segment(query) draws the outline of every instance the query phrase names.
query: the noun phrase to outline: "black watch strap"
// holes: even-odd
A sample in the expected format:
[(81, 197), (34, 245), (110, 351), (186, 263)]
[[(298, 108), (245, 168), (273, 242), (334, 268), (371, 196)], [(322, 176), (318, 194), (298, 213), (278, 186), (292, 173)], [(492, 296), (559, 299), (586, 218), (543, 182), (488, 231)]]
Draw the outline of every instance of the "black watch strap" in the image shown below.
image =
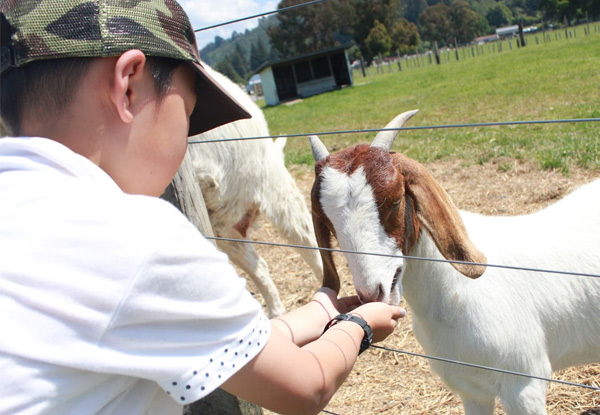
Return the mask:
[(363, 352), (368, 349), (372, 342), (373, 338), (373, 333), (371, 328), (365, 320), (355, 315), (349, 314), (340, 314), (328, 322), (324, 328), (323, 333), (336, 324), (341, 321), (348, 321), (353, 322), (361, 326), (364, 332), (364, 335), (360, 347), (359, 351), (359, 355)]

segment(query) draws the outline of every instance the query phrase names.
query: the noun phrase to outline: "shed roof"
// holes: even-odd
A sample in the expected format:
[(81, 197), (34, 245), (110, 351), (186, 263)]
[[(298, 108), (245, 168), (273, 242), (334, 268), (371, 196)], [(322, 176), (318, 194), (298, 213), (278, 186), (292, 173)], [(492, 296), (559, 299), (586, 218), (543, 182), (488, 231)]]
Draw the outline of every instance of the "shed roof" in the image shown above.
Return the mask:
[(339, 51), (343, 51), (353, 46), (355, 42), (351, 42), (343, 45), (338, 46), (318, 51), (278, 60), (273, 60), (265, 62), (252, 72), (254, 74), (259, 73), (267, 67), (272, 66), (280, 65), (297, 62), (316, 57), (328, 55)]

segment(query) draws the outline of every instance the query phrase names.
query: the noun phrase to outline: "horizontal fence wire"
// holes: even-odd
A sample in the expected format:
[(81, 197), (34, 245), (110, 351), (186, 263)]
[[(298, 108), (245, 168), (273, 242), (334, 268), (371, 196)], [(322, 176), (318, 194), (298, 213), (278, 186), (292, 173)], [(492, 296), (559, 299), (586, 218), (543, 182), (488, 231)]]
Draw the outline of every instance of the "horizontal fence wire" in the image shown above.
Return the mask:
[(194, 30), (194, 32), (198, 32), (207, 30), (240, 22), (270, 15), (288, 11), (297, 8), (301, 7), (315, 4), (320, 3), (327, 0), (315, 0), (295, 5), (267, 12), (257, 14), (225, 22), (209, 26)]
[[(189, 141), (188, 144), (194, 144), (227, 141), (238, 141), (260, 139), (271, 139), (283, 136), (291, 138), (318, 135), (322, 136), (340, 134), (370, 133), (385, 131), (403, 131), (433, 129), (506, 126), (591, 122), (600, 122), (600, 118), (584, 118), (582, 119), (567, 119), (545, 120), (516, 121), (441, 125), (394, 128), (366, 129), (331, 131), (308, 133), (282, 134), (273, 136), (239, 137), (198, 141)], [(495, 264), (487, 264), (400, 255), (391, 255), (368, 252), (351, 251), (331, 248), (312, 247), (297, 245), (217, 237), (205, 237), (209, 239), (234, 242), (286, 247), (302, 249), (313, 249), (334, 252), (403, 258), (413, 260), (466, 264), (536, 272), (600, 278), (599, 274), (592, 274), (501, 265)], [(507, 374), (589, 389), (600, 392), (600, 387), (555, 379), (548, 378), (507, 370), (444, 358), (395, 349), (383, 346), (372, 345), (373, 348), (433, 360)], [(300, 7), (320, 3), (326, 0), (315, 0), (304, 3), (225, 22), (194, 30), (198, 32), (286, 11)], [(337, 415), (336, 413), (323, 409), (323, 413)]]
[(574, 382), (566, 381), (538, 376), (524, 373), (475, 364), (456, 360), (433, 356), (412, 352), (395, 349), (383, 346), (371, 345), (373, 348), (419, 357), (464, 366), (506, 374), (534, 379), (550, 382), (589, 389), (600, 392), (600, 387), (591, 385), (587, 385)]
[(339, 248), (328, 248), (299, 245), (242, 239), (218, 237), (214, 236), (205, 236), (206, 239), (210, 239), (218, 241), (245, 243), (270, 246), (287, 247), (292, 248), (323, 251), (343, 253), (375, 256), (406, 259), (411, 260), (470, 265), (471, 266), (481, 266), (506, 269), (515, 270), (520, 270), (534, 272), (586, 277), (595, 278), (600, 278), (600, 274), (584, 273), (536, 268), (496, 264), (470, 262), (466, 261), (450, 260), (438, 258), (429, 258), (404, 255), (384, 254), (380, 253), (338, 249)]
[(580, 118), (578, 119), (565, 119), (543, 120), (510, 121), (500, 122), (438, 125), (426, 126), (419, 126), (395, 128), (362, 129), (350, 130), (328, 131), (319, 132), (301, 133), (272, 135), (266, 136), (239, 137), (205, 140), (189, 140), (187, 144), (195, 144), (216, 142), (229, 141), (238, 141), (284, 137), (293, 138), (300, 137), (304, 137), (312, 135), (322, 136), (340, 134), (371, 133), (385, 131), (405, 131), (416, 130), (441, 129), (479, 127), (513, 126), (524, 125), (554, 124), (567, 123), (600, 122), (600, 118)]

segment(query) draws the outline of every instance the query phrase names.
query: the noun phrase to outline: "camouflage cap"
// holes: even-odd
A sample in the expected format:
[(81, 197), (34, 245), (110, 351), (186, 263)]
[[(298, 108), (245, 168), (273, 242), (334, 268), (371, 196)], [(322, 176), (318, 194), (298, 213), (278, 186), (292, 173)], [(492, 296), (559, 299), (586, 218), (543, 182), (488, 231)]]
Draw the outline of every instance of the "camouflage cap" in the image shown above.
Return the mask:
[(190, 119), (189, 135), (194, 135), (227, 123), (251, 116), (204, 69), (200, 60), (194, 32), (186, 13), (175, 0), (1, 0), (0, 7), (2, 17), (0, 74), (33, 61), (75, 57), (110, 57), (119, 56), (127, 50), (139, 49), (149, 56), (172, 58), (188, 62), (197, 73), (197, 102)]

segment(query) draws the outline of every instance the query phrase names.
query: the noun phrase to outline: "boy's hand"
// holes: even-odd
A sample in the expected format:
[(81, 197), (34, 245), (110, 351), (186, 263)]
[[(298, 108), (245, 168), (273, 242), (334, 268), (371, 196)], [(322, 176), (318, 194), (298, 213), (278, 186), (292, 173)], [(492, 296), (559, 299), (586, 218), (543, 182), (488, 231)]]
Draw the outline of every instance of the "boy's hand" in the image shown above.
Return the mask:
[(329, 318), (330, 319), (340, 314), (348, 313), (353, 310), (361, 304), (357, 296), (354, 296), (338, 298), (336, 292), (330, 288), (322, 287), (313, 295), (312, 301), (315, 301), (321, 304), (328, 314)]
[(406, 312), (402, 307), (394, 306), (379, 302), (373, 302), (359, 306), (350, 313), (362, 317), (369, 325), (373, 332), (373, 342), (378, 342), (383, 340), (391, 334), (398, 324), (398, 320), (405, 316)]
[(338, 298), (336, 292), (329, 288), (323, 287), (318, 290), (313, 297), (313, 300), (319, 302), (326, 310), (331, 318), (339, 314), (349, 313), (357, 315), (367, 321), (373, 332), (373, 341), (377, 342), (381, 341), (391, 334), (397, 325), (397, 320), (405, 316), (406, 312), (403, 308), (389, 305), (379, 302), (363, 304), (362, 305), (357, 295), (353, 296)]

